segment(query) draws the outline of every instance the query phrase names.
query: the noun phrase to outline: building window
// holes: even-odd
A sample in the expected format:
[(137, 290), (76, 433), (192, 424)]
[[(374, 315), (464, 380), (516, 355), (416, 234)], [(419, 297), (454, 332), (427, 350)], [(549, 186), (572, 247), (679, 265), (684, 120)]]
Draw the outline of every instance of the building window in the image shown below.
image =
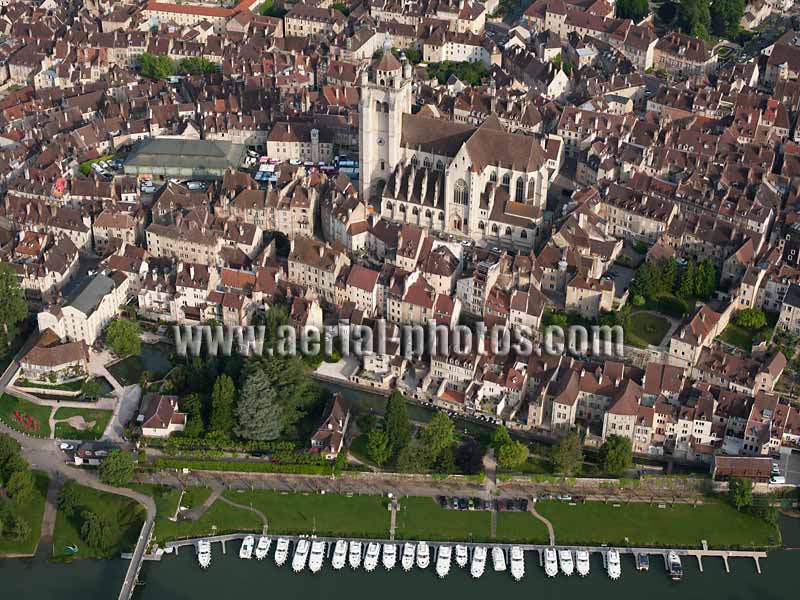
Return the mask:
[(525, 186), (523, 178), (520, 176), (516, 181), (516, 201), (521, 203), (524, 198), (524, 186)]
[(455, 184), (454, 193), (454, 201), (456, 204), (465, 205), (467, 204), (467, 190), (465, 181), (463, 179), (459, 179)]
[(411, 166), (415, 168), (419, 167), (418, 166), (418, 160), (416, 155), (413, 155), (411, 159)]
[(502, 183), (503, 187), (505, 187), (507, 191), (508, 190), (510, 189), (510, 175), (511, 174), (507, 173), (503, 176)]
[(431, 166), (431, 162), (429, 158), (427, 157), (425, 157), (423, 162), (423, 166), (427, 169), (429, 169)]

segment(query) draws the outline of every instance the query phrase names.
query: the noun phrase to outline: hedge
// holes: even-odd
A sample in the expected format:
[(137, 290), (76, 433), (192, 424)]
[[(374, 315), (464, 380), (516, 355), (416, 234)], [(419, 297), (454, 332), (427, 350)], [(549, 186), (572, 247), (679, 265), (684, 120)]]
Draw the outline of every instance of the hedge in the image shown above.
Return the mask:
[(332, 463), (325, 465), (293, 465), (276, 463), (217, 461), (203, 461), (172, 459), (159, 459), (154, 462), (156, 470), (175, 469), (185, 469), (212, 471), (245, 472), (278, 473), (315, 475), (330, 475), (332, 471), (338, 471)]

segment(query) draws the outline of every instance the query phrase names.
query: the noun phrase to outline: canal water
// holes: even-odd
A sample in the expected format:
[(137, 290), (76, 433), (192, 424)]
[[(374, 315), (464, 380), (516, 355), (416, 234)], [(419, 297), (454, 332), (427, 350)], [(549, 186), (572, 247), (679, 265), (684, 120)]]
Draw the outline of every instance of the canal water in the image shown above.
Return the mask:
[[(432, 568), (405, 574), (398, 565), (388, 574), (380, 565), (373, 573), (345, 569), (334, 573), (328, 563), (320, 574), (293, 574), (289, 565), (277, 569), (270, 557), (261, 562), (239, 560), (236, 545), (229, 545), (228, 554), (223, 556), (220, 545), (215, 544), (210, 570), (204, 572), (197, 565), (193, 550), (184, 549), (179, 556), (169, 556), (158, 562), (145, 563), (141, 576), (145, 584), (137, 588), (137, 600), (224, 600), (235, 597), (274, 597), (287, 598), (343, 596), (357, 600), (405, 600), (442, 594), (462, 600), (484, 600), (488, 597), (501, 597), (505, 600), (577, 598), (595, 600), (673, 600), (677, 597), (708, 600), (782, 600), (797, 596), (796, 578), (800, 564), (800, 550), (773, 552), (762, 564), (762, 574), (758, 575), (751, 559), (730, 560), (731, 574), (726, 574), (721, 559), (705, 559), (702, 575), (694, 559), (684, 559), (685, 576), (682, 582), (674, 583), (667, 578), (662, 561), (653, 557), (649, 573), (636, 572), (631, 556), (624, 556), (622, 580), (611, 582), (605, 575), (599, 555), (593, 556), (592, 573), (586, 578), (558, 576), (550, 581), (546, 578), (535, 554), (527, 553), (526, 575), (522, 582), (514, 583), (508, 573), (493, 573), (489, 562), (483, 578), (475, 580), (454, 564), (446, 580), (438, 580)], [(78, 561), (71, 565), (54, 565), (42, 557), (31, 560), (12, 559), (0, 561), (0, 586), (2, 597), (36, 600), (76, 600), (116, 598), (126, 567), (126, 561)], [(783, 519), (782, 526), (785, 545), (800, 548), (800, 520)]]

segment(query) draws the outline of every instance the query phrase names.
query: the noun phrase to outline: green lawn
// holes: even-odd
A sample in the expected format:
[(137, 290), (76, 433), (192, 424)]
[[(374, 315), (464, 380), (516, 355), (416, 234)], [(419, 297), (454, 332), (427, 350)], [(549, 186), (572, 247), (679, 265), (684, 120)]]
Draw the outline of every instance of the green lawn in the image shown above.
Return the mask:
[(90, 428), (83, 430), (76, 429), (66, 422), (57, 422), (55, 425), (55, 436), (60, 439), (81, 440), (97, 440), (101, 438), (109, 422), (113, 415), (113, 411), (109, 410), (85, 408), (74, 408), (62, 407), (57, 409), (53, 419), (58, 420), (62, 420), (78, 416), (82, 417), (88, 423), (94, 423)]
[[(60, 560), (68, 560), (74, 558), (105, 558), (118, 557), (120, 553), (131, 551), (134, 547), (144, 521), (145, 509), (135, 501), (126, 497), (103, 492), (82, 486), (77, 486), (80, 492), (80, 509), (77, 517), (68, 518), (62, 511), (57, 512), (53, 549), (53, 558)], [(85, 509), (105, 516), (118, 527), (112, 546), (108, 551), (104, 552), (91, 548), (84, 542), (79, 533), (81, 525), (79, 515)], [(65, 548), (71, 545), (79, 546), (78, 554), (69, 554)]]
[(390, 520), (390, 513), (387, 508), (388, 500), (380, 496), (357, 495), (350, 497), (333, 494), (312, 494), (306, 495), (297, 493), (287, 494), (263, 490), (254, 491), (227, 491), (224, 496), (239, 504), (250, 505), (264, 513), (268, 519), (270, 532), (290, 534), (315, 533), (319, 535), (377, 538), (387, 538), (389, 534)]
[(731, 321), (719, 337), (722, 341), (747, 351), (751, 351), (755, 339), (759, 332), (758, 331), (742, 327)]
[(618, 507), (600, 502), (589, 502), (572, 506), (566, 502), (546, 501), (537, 503), (537, 511), (551, 522), (555, 531), (556, 541), (561, 544), (593, 544), (700, 547), (703, 540), (707, 540), (711, 548), (737, 548), (764, 547), (777, 543), (777, 530), (764, 521), (749, 514), (738, 512), (728, 504), (717, 500), (706, 499), (705, 504), (699, 506), (681, 505), (662, 509), (654, 505), (639, 503), (624, 504)]
[(670, 327), (670, 322), (663, 317), (651, 313), (643, 312), (635, 312), (630, 315), (625, 331), (625, 341), (630, 344), (638, 346), (645, 346), (649, 344), (656, 346), (660, 345), (663, 339)]
[(111, 154), (104, 155), (96, 159), (85, 161), (79, 165), (79, 169), (81, 173), (85, 176), (89, 176), (92, 171), (92, 165), (99, 162), (113, 158), (116, 155), (113, 153)]
[(48, 476), (42, 471), (33, 471), (35, 478), (35, 490), (33, 498), (18, 508), (12, 503), (14, 513), (27, 521), (31, 529), (30, 536), (20, 541), (5, 539), (0, 539), (0, 556), (13, 554), (30, 555), (34, 553), (40, 537), (43, 516), (48, 486)]
[(397, 516), (397, 538), (402, 539), (446, 540), (489, 540), (491, 531), (491, 517), (489, 511), (461, 511), (441, 508), (434, 498), (420, 497), (402, 497), (400, 501), (400, 509)]
[(496, 540), (501, 542), (514, 543), (543, 544), (547, 544), (549, 540), (547, 529), (543, 523), (537, 519), (532, 514), (525, 512), (500, 512), (497, 516)]
[(31, 436), (48, 438), (50, 435), (49, 417), (52, 407), (36, 404), (4, 393), (0, 398), (0, 419), (11, 428)]
[(55, 384), (28, 380), (27, 378), (19, 378), (14, 383), (15, 386), (23, 388), (33, 388), (64, 391), (81, 391), (85, 378), (78, 379), (63, 383)]
[[(181, 490), (169, 486), (147, 485), (130, 485), (131, 489), (144, 493), (153, 497), (156, 503), (157, 513), (154, 536), (154, 541), (162, 544), (171, 540), (243, 530), (261, 531), (260, 522), (256, 515), (227, 505), (217, 501), (199, 521), (182, 520), (173, 522), (171, 518), (175, 515)], [(202, 505), (211, 494), (211, 488), (187, 488), (180, 501), (182, 507), (191, 508)]]

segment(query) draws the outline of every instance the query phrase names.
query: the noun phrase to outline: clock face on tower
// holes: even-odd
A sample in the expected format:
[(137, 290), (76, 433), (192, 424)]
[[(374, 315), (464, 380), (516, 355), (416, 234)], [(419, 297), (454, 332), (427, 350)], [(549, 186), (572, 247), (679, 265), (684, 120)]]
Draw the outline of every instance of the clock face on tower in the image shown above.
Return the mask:
[(383, 137), (378, 137), (376, 141), (377, 145), (379, 146), (383, 146), (385, 143), (385, 141)]

